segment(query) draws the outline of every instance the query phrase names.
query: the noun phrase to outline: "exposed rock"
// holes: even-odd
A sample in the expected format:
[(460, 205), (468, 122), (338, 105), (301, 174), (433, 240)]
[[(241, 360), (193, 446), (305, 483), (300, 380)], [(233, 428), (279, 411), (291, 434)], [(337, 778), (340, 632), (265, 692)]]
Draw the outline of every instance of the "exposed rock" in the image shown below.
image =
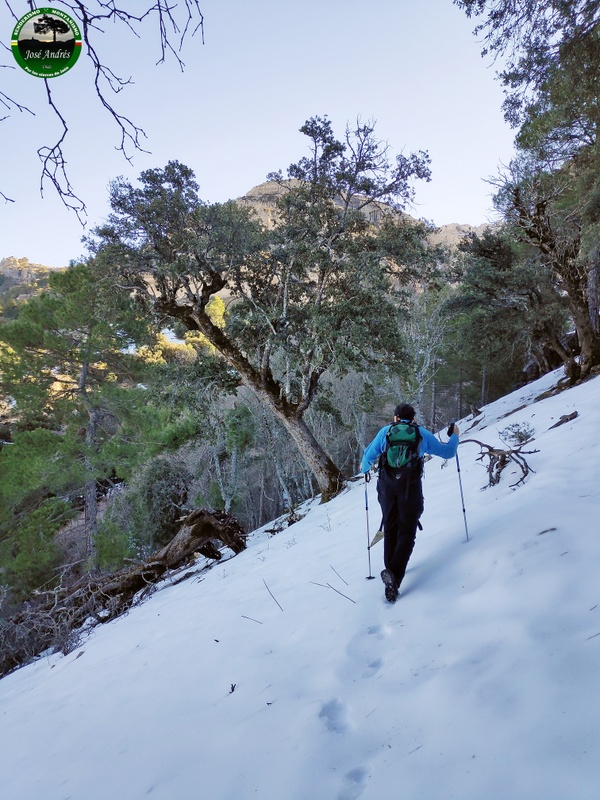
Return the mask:
[[(280, 184), (274, 181), (267, 181), (252, 188), (242, 197), (237, 200), (239, 204), (252, 209), (260, 221), (268, 227), (273, 227), (277, 213), (277, 201), (284, 190)], [(454, 249), (469, 233), (476, 233), (480, 235), (491, 225), (486, 224), (475, 226), (467, 224), (451, 223), (439, 227), (429, 238), (433, 245), (442, 244)], [(381, 217), (382, 213), (378, 204), (371, 204), (365, 207), (365, 212), (371, 221), (376, 224)], [(299, 181), (295, 180), (285, 181), (290, 186), (298, 185)]]

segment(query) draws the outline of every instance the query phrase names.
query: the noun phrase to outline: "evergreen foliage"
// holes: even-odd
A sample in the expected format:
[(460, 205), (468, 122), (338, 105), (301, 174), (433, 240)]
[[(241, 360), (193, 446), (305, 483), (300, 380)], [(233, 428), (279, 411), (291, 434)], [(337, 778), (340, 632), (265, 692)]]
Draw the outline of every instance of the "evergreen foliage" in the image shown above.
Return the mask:
[[(567, 318), (564, 300), (556, 289), (550, 270), (541, 262), (532, 248), (518, 245), (507, 230), (486, 230), (481, 236), (473, 234), (461, 244), (461, 276), (459, 285), (447, 304), (448, 312), (456, 314), (455, 323), (463, 343), (463, 355), (470, 366), (482, 369), (487, 364), (487, 380), (496, 382), (494, 394), (503, 393), (510, 389), (524, 365), (534, 359), (541, 374), (557, 364), (551, 358), (552, 351), (559, 360), (568, 360), (566, 349), (560, 343), (566, 332)], [(488, 395), (484, 395), (479, 402), (486, 402)]]
[(537, 248), (541, 264), (551, 271), (559, 290), (564, 292), (579, 343), (580, 357), (569, 359), (568, 372), (572, 381), (585, 377), (600, 364), (600, 230), (598, 226), (598, 130), (600, 102), (600, 10), (595, 0), (536, 0), (514, 3), (503, 0), (454, 0), (470, 14), (488, 15), (477, 30), (485, 33), (486, 49), (507, 59), (502, 76), (506, 91), (505, 112), (512, 124), (519, 127), (516, 158), (497, 180), (498, 190), (496, 203), (517, 240)]
[[(96, 263), (118, 283), (134, 289), (141, 305), (164, 319), (177, 320), (189, 330), (201, 332), (265, 406), (289, 431), (325, 497), (338, 490), (344, 477), (307, 426), (303, 416), (314, 400), (325, 371), (341, 375), (364, 364), (384, 360), (388, 370), (405, 368), (404, 350), (397, 326), (401, 305), (397, 288), (436, 259), (422, 242), (426, 225), (411, 225), (396, 213), (412, 199), (414, 179), (429, 179), (428, 157), (424, 152), (389, 160), (388, 147), (375, 139), (373, 125), (358, 123), (354, 131), (347, 130), (344, 142), (335, 138), (329, 119), (314, 117), (300, 129), (309, 139), (309, 155), (289, 167), (286, 179), (278, 172), (268, 177), (279, 182), (283, 191), (274, 228), (266, 230), (236, 203), (205, 205), (198, 197), (198, 187), (191, 169), (177, 162), (141, 174), (139, 188), (121, 179), (112, 184), (111, 197), (112, 212), (106, 226), (96, 229)], [(211, 297), (224, 290), (231, 298), (225, 329), (213, 324), (206, 310)], [(380, 217), (377, 227), (369, 223), (370, 214)]]
[[(51, 275), (48, 290), (22, 304), (16, 317), (0, 326), (0, 382), (3, 396), (12, 399), (11, 443), (0, 450), (0, 540), (3, 544), (0, 564), (14, 598), (43, 578), (44, 583), (58, 580), (58, 574), (52, 570), (59, 551), (52, 537), (57, 528), (55, 506), (64, 510), (62, 525), (75, 514), (82, 514), (84, 535), (75, 572), (94, 566), (99, 500), (109, 486), (130, 478), (144, 460), (164, 450), (176, 449), (198, 433), (198, 421), (152, 391), (153, 382), (170, 382), (166, 372), (181, 367), (168, 342), (159, 340), (135, 314), (128, 297), (120, 298), (96, 280), (89, 265), (78, 265)], [(113, 530), (109, 537), (104, 526), (97, 563), (104, 565), (131, 555), (131, 542)], [(173, 360), (148, 355), (157, 352), (157, 341)], [(149, 343), (136, 352), (132, 347), (136, 341)], [(31, 563), (30, 584), (22, 577)], [(190, 344), (191, 357), (196, 360), (196, 351)]]
[[(483, 55), (503, 56), (504, 62), (500, 77), (506, 90), (505, 112), (508, 120), (516, 127), (526, 122), (532, 110), (542, 111), (550, 85), (555, 84), (555, 96), (562, 96), (578, 118), (585, 116), (590, 94), (596, 94), (594, 70), (598, 62), (598, 32), (600, 25), (600, 9), (596, 0), (454, 0), (454, 4), (464, 9), (468, 16), (483, 17), (474, 32), (483, 39)], [(563, 76), (570, 74), (573, 78), (578, 70), (581, 81), (572, 83), (568, 93), (561, 92), (560, 85)]]
[[(579, 290), (557, 266), (555, 253), (567, 254), (587, 288), (578, 301), (591, 320), (592, 275), (600, 212), (595, 148), (577, 151), (577, 160), (540, 169), (532, 142), (550, 129), (537, 110), (521, 140), (530, 150), (498, 192), (507, 224), (466, 240), (456, 255), (434, 247), (426, 240), (432, 228), (399, 212), (412, 198), (414, 180), (430, 177), (426, 153), (390, 160), (388, 147), (375, 139), (373, 125), (359, 123), (338, 141), (327, 118), (310, 119), (301, 129), (309, 141), (309, 155), (269, 178), (279, 183), (280, 197), (272, 228), (263, 227), (247, 209), (235, 203), (208, 205), (200, 200), (193, 172), (178, 162), (142, 174), (138, 187), (120, 178), (111, 186), (112, 215), (98, 231), (89, 261), (52, 275), (45, 290), (11, 305), (0, 326), (0, 382), (5, 446), (0, 451), (0, 579), (14, 604), (39, 589), (69, 581), (65, 565), (77, 561), (75, 572), (93, 568), (111, 572), (169, 542), (187, 512), (202, 505), (234, 513), (249, 531), (287, 512), (319, 488), (326, 497), (339, 488), (342, 475), (357, 474), (362, 449), (375, 429), (386, 422), (399, 399), (413, 403), (421, 419), (435, 429), (513, 388), (533, 360), (540, 371), (576, 361), (565, 340), (566, 324), (578, 319), (573, 299)], [(76, 552), (67, 557), (64, 528), (69, 519)], [(544, 219), (555, 237), (548, 250)]]
[(25, 599), (35, 590), (41, 587), (50, 588), (56, 583), (62, 560), (62, 553), (54, 538), (55, 534), (67, 523), (74, 513), (69, 504), (57, 498), (49, 498), (27, 515), (19, 526), (17, 534), (9, 537), (5, 533), (0, 541), (0, 557), (1, 583), (9, 587), (13, 604)]

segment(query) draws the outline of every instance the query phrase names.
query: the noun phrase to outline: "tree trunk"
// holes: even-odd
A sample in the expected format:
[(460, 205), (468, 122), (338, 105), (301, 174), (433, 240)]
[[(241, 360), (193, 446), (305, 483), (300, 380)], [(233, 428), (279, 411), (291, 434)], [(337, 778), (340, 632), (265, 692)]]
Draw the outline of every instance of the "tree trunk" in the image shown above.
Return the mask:
[(264, 500), (266, 492), (266, 481), (265, 470), (264, 465), (261, 470), (261, 490), (259, 494), (259, 506), (257, 518), (255, 528), (259, 527), (263, 524), (264, 506)]
[(481, 399), (480, 397), (481, 406), (484, 406), (486, 404), (487, 392), (487, 365), (484, 363), (482, 367), (481, 384)]
[(547, 372), (551, 369), (544, 355), (544, 345), (552, 350), (562, 361), (565, 367), (566, 374), (570, 374), (573, 370), (574, 358), (573, 354), (561, 341), (550, 323), (546, 323), (539, 340), (540, 343), (538, 348), (540, 355), (538, 360), (542, 362), (540, 365), (543, 371)]
[(587, 289), (589, 313), (591, 328), (595, 335), (600, 336), (600, 253), (598, 249), (595, 249), (591, 258), (592, 263), (588, 275), (588, 285)]
[[(85, 477), (84, 502), (85, 536), (85, 555), (91, 567), (94, 561), (96, 532), (98, 525), (98, 505), (96, 479), (92, 467), (89, 456), (86, 452), (84, 461)], [(96, 441), (97, 412), (92, 409), (89, 412), (89, 419), (85, 433), (85, 442), (88, 448), (93, 447)]]
[(273, 464), (278, 482), (285, 511), (292, 511), (293, 505), (292, 496), (287, 484), (279, 457), (273, 432), (269, 427), (266, 415), (263, 413), (266, 434), (270, 450), (272, 452)]
[[(589, 311), (587, 300), (583, 269), (576, 262), (578, 248), (574, 248), (563, 254), (561, 258), (556, 261), (556, 270), (561, 278), (566, 292), (567, 305), (574, 323), (581, 351), (578, 363), (572, 356), (565, 366), (565, 372), (571, 383), (575, 383), (580, 377), (585, 377), (595, 363), (599, 363), (600, 347), (594, 345), (594, 334), (590, 324)], [(595, 350), (597, 360), (594, 362), (594, 354)], [(597, 345), (600, 345), (599, 339)]]
[(581, 351), (578, 365), (574, 364), (571, 375), (567, 369), (567, 374), (573, 384), (579, 377), (584, 378), (588, 376), (592, 368), (600, 364), (600, 334), (594, 331), (590, 318), (590, 310), (585, 297), (580, 298), (579, 293), (575, 293), (569, 286), (568, 293), (568, 305), (574, 322)]
[(430, 424), (430, 428), (433, 432), (436, 430), (437, 420), (437, 382), (434, 376), (432, 383), (431, 406)]
[(554, 272), (559, 277), (566, 292), (567, 304), (575, 325), (581, 349), (579, 364), (574, 360), (567, 365), (566, 372), (572, 384), (580, 377), (586, 377), (593, 367), (600, 364), (600, 336), (592, 319), (592, 307), (597, 296), (598, 276), (598, 263), (597, 254), (593, 255), (591, 261), (580, 260), (581, 244), (581, 229), (569, 242), (558, 242), (546, 209), (547, 201), (536, 203), (535, 211), (529, 210), (524, 203), (518, 188), (513, 190), (513, 205), (519, 216), (519, 224), (526, 238), (543, 253)]
[(88, 403), (86, 396), (86, 390), (89, 371), (89, 363), (85, 360), (81, 368), (78, 383), (78, 388), (88, 415), (88, 420), (85, 430), (85, 440), (86, 452), (84, 456), (84, 471), (85, 475), (84, 496), (84, 529), (86, 558), (89, 563), (89, 568), (92, 568), (95, 554), (95, 540), (97, 529), (97, 483), (90, 457), (90, 453), (96, 446), (98, 411)]
[(590, 315), (590, 305), (588, 295), (588, 274), (584, 275), (573, 257), (566, 263), (560, 265), (557, 270), (563, 280), (567, 293), (567, 302), (576, 330), (581, 350), (579, 364), (574, 364), (570, 378), (573, 383), (580, 377), (584, 378), (588, 375), (593, 367), (600, 364), (600, 335), (594, 328)]
[(457, 401), (457, 419), (463, 419), (463, 376), (462, 363), (459, 367), (459, 378), (457, 390), (458, 394)]
[(279, 420), (295, 442), (302, 457), (314, 475), (324, 503), (340, 492), (344, 484), (344, 478), (342, 473), (317, 441), (305, 422), (299, 409), (282, 395), (281, 388), (270, 372), (257, 370), (231, 341), (222, 330), (213, 324), (203, 308), (179, 305), (175, 302), (158, 302), (157, 309), (161, 312), (180, 319), (189, 330), (199, 330), (238, 373), (244, 385), (253, 391), (260, 402)]

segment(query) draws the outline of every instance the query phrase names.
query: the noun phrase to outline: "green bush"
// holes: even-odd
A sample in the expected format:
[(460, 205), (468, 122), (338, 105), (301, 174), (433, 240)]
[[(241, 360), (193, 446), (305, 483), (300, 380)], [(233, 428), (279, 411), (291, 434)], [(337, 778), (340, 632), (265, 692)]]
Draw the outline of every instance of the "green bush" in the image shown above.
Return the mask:
[(97, 567), (107, 572), (112, 572), (124, 567), (128, 559), (135, 559), (135, 549), (132, 543), (130, 534), (122, 529), (116, 521), (105, 516), (99, 523), (95, 539), (95, 559)]
[(174, 457), (160, 456), (149, 462), (132, 480), (129, 486), (120, 494), (111, 500), (101, 523), (97, 541), (97, 550), (101, 557), (100, 566), (108, 568), (113, 558), (117, 561), (134, 556), (140, 558), (146, 557), (152, 552), (170, 542), (179, 529), (179, 520), (184, 514), (193, 477), (183, 461)]
[(57, 569), (61, 563), (62, 553), (54, 539), (56, 532), (72, 517), (74, 513), (66, 502), (52, 498), (30, 513), (15, 525), (0, 547), (0, 567), (3, 573), (2, 583), (8, 586), (13, 600), (18, 602), (30, 596), (33, 591), (42, 587), (52, 587), (58, 578)]

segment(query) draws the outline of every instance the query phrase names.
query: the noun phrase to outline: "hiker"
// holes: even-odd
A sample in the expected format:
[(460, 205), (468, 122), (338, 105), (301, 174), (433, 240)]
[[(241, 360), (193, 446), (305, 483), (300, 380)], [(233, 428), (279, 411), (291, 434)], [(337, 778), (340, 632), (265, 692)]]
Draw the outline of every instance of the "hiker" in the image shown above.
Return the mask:
[(449, 441), (443, 444), (430, 431), (414, 423), (415, 411), (411, 405), (403, 404), (395, 407), (393, 423), (382, 428), (364, 451), (361, 466), (366, 481), (370, 481), (370, 468), (379, 457), (379, 469), (377, 487), (378, 498), (383, 514), (382, 527), (384, 534), (384, 568), (381, 573), (386, 599), (395, 603), (415, 542), (417, 527), (424, 508), (421, 480), (425, 453), (448, 459), (455, 456), (459, 441), (459, 428), (454, 425)]

